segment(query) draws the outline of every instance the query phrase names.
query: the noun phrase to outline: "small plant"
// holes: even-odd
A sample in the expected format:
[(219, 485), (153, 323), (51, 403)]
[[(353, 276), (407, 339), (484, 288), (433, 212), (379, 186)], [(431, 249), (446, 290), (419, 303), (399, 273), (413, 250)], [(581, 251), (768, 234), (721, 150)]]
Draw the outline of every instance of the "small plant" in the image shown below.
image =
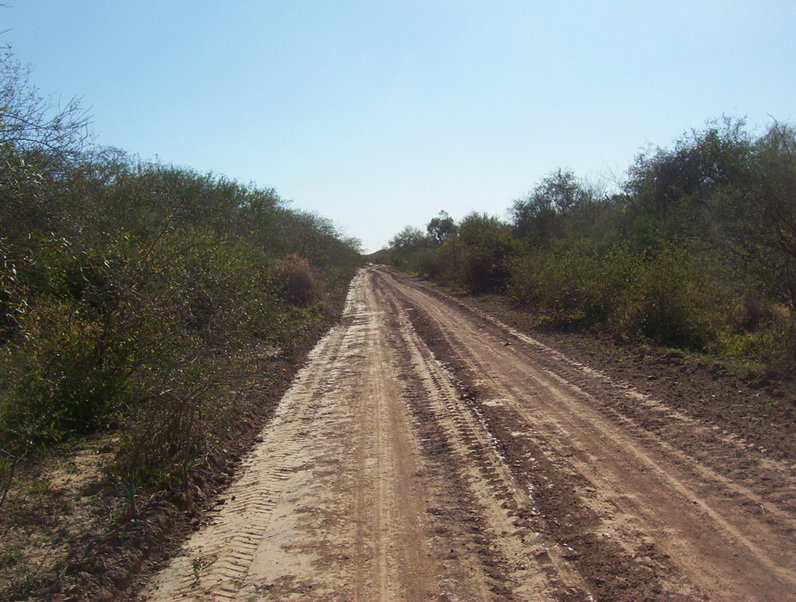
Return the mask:
[(194, 579), (194, 585), (200, 581), (202, 571), (206, 569), (213, 562), (205, 558), (200, 556), (192, 559), (191, 567)]
[(22, 555), (22, 551), (17, 548), (13, 548), (0, 551), (0, 568), (4, 569), (10, 567), (14, 565), (21, 559)]
[(1, 510), (6, 501), (8, 493), (12, 484), (17, 466), (22, 457), (12, 454), (0, 448), (0, 508)]
[(23, 564), (16, 564), (12, 570), (12, 575), (5, 586), (0, 586), (0, 599), (7, 600), (16, 600), (29, 599), (30, 595), (39, 584), (40, 586), (39, 574), (52, 553), (52, 548), (50, 547), (35, 567), (27, 566)]
[(52, 487), (50, 481), (46, 479), (36, 479), (27, 485), (26, 490), (27, 495), (35, 499), (39, 499), (49, 495), (52, 491)]

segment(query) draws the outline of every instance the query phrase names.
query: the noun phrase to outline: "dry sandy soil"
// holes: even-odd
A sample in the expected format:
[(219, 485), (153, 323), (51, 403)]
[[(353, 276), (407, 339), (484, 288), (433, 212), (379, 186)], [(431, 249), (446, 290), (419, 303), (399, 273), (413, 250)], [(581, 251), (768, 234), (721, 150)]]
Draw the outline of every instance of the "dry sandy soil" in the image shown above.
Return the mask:
[[(768, 430), (775, 435), (749, 436), (733, 417), (689, 411), (669, 390), (633, 387), (607, 370), (550, 346), (428, 286), (374, 265), (356, 275), (341, 323), (318, 344), (243, 466), (239, 477), (179, 553), (137, 595), (148, 600), (350, 599), (354, 600), (609, 599), (796, 600), (796, 469), (780, 424)], [(780, 444), (774, 451), (760, 444), (760, 437), (775, 437)], [(690, 394), (687, 374), (680, 382), (680, 391)]]

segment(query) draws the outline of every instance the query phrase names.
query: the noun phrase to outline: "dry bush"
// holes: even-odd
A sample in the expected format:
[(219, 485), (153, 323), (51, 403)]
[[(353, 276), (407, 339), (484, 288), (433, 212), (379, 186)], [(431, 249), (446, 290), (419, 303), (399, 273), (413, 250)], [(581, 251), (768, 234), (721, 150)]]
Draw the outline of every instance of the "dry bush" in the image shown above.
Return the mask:
[(271, 276), (274, 283), (287, 301), (294, 305), (304, 307), (313, 304), (320, 296), (320, 288), (315, 278), (311, 267), (307, 259), (296, 254), (290, 254), (279, 260), (274, 265)]

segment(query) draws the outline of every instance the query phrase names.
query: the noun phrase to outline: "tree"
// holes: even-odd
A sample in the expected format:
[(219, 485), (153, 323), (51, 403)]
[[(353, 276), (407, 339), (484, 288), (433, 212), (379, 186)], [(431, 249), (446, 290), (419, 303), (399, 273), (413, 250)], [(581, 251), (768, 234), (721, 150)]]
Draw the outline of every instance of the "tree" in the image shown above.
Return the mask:
[(734, 195), (733, 204), (723, 209), (735, 210), (730, 225), (736, 243), (742, 252), (744, 261), (767, 286), (770, 294), (778, 301), (789, 306), (792, 312), (796, 312), (796, 130), (791, 126), (776, 123), (754, 145), (754, 167), (750, 184), (743, 194)]
[(389, 244), (392, 256), (392, 263), (404, 269), (409, 267), (409, 262), (417, 252), (427, 246), (427, 240), (424, 234), (417, 228), (410, 226), (405, 226), (394, 238), (390, 240)]
[(559, 168), (541, 181), (525, 199), (515, 201), (512, 210), (512, 219), (516, 236), (520, 238), (529, 238), (537, 242), (543, 243), (561, 235), (561, 221), (558, 216), (572, 212), (595, 200), (595, 192), (577, 178), (572, 171)]
[(648, 215), (666, 224), (671, 236), (686, 239), (695, 234), (701, 237), (712, 224), (710, 202), (720, 191), (725, 196), (728, 189), (743, 190), (749, 183), (753, 142), (745, 130), (743, 121), (726, 118), (719, 123), (709, 122), (703, 131), (694, 131), (680, 138), (673, 149), (661, 149), (638, 156), (629, 170), (629, 180), (626, 186), (627, 192), (633, 200), (633, 213)]
[(400, 251), (410, 251), (417, 250), (425, 244), (426, 238), (420, 230), (412, 226), (405, 226), (394, 238), (390, 240), (390, 247)]
[(760, 168), (757, 184), (757, 209), (766, 221), (776, 246), (796, 264), (796, 129), (791, 126), (774, 124), (766, 135), (758, 142), (757, 149)]
[(442, 244), (448, 237), (456, 232), (456, 226), (454, 220), (444, 211), (440, 211), (438, 217), (432, 218), (427, 227), (428, 239), (435, 244)]

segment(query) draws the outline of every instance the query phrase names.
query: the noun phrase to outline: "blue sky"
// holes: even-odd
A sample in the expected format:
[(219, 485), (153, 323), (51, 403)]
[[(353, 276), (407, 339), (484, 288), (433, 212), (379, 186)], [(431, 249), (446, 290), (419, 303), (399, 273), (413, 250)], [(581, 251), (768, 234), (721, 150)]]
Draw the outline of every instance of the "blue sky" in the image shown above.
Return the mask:
[(296, 207), (330, 217), (347, 235), (361, 238), (367, 251), (380, 248), (406, 224), (422, 227), (443, 208), (457, 219), (474, 210), (504, 217), (513, 200), (524, 196), (543, 176), (562, 166), (594, 181), (620, 179), (636, 154), (646, 146), (668, 146), (684, 132), (723, 115), (745, 117), (754, 130), (776, 120), (793, 123), (796, 94), (796, 3), (792, 1), (502, 1), (144, 0), (7, 0), (0, 10), (0, 41), (11, 44), (18, 59), (33, 66), (32, 82), (55, 100), (78, 96), (90, 111), (97, 143), (118, 147), (140, 156), (273, 188)]

